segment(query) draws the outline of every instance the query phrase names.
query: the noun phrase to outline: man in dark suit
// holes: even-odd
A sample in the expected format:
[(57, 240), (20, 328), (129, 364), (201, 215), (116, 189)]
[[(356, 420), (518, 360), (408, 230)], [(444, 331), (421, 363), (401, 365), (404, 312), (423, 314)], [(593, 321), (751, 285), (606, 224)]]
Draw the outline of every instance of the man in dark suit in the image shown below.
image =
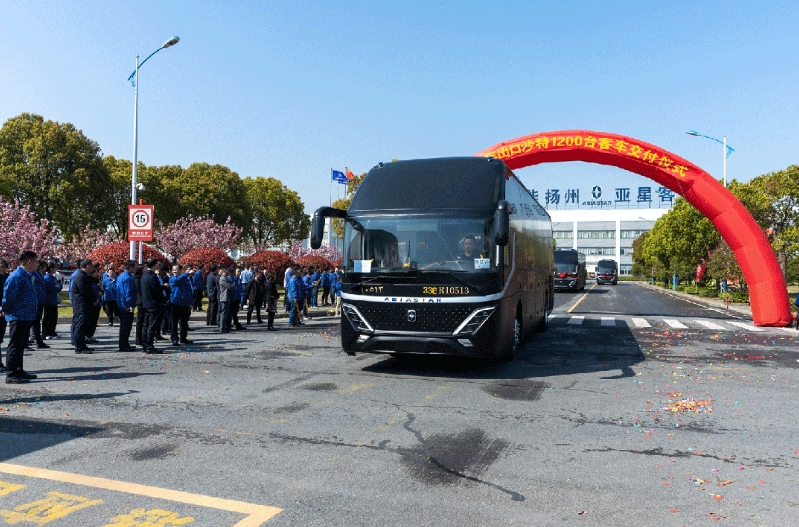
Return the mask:
[(217, 265), (212, 265), (206, 280), (206, 291), (208, 298), (208, 307), (206, 315), (206, 325), (208, 326), (217, 325), (218, 301), (217, 292), (218, 294)]
[(94, 263), (88, 259), (84, 259), (79, 262), (79, 269), (75, 272), (71, 291), (73, 314), (73, 335), (76, 354), (90, 354), (94, 351), (86, 345), (86, 337), (89, 323), (93, 320), (93, 314), (98, 301), (93, 285), (93, 280), (90, 275), (94, 272)]
[(154, 342), (155, 336), (158, 331), (159, 311), (162, 307), (163, 303), (163, 287), (158, 277), (155, 272), (159, 262), (155, 257), (151, 257), (146, 260), (145, 265), (146, 269), (142, 276), (141, 281), (142, 305), (145, 314), (143, 338), (142, 345), (146, 354), (162, 354), (162, 350), (157, 350), (154, 346)]

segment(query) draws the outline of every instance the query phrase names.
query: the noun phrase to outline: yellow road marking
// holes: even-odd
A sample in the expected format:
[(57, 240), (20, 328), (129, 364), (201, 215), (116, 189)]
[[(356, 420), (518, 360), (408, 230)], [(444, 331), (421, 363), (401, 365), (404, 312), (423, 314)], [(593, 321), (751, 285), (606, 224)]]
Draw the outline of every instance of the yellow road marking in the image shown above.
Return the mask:
[(567, 310), (567, 313), (571, 313), (585, 298), (590, 292), (597, 284), (595, 283), (585, 292), (571, 308)]
[(283, 510), (280, 508), (243, 502), (138, 484), (96, 477), (4, 463), (0, 463), (0, 472), (10, 474), (84, 486), (171, 501), (208, 508), (216, 509), (249, 515), (231, 527), (259, 527)]
[(353, 384), (346, 388), (341, 389), (336, 392), (346, 395), (349, 395), (353, 393), (358, 390), (366, 388), (370, 388), (374, 386), (374, 384)]

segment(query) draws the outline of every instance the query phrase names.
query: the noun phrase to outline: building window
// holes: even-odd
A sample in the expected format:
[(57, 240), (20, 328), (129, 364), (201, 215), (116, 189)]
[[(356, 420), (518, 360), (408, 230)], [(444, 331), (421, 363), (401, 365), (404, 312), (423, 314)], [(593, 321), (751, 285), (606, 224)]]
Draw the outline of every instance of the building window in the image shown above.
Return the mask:
[(649, 232), (646, 230), (621, 230), (620, 235), (622, 239), (636, 239), (645, 232)]
[(579, 252), (586, 255), (615, 255), (615, 247), (578, 247), (577, 250)]
[(631, 271), (632, 265), (628, 264), (621, 264), (620, 267), (619, 271), (620, 275), (630, 275)]
[(630, 257), (633, 253), (633, 248), (631, 247), (621, 247), (620, 250), (620, 254), (623, 256), (629, 255)]
[(577, 235), (578, 239), (615, 239), (615, 230), (599, 230), (595, 231), (578, 231)]
[(553, 238), (558, 239), (573, 239), (573, 231), (569, 230), (570, 231), (553, 231)]

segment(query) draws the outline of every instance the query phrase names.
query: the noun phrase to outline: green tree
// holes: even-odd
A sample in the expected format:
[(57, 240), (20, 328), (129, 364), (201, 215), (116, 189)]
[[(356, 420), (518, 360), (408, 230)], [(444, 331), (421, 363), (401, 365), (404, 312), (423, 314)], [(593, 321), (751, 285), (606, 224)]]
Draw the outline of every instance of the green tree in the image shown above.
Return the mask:
[(55, 224), (61, 234), (68, 239), (74, 237), (86, 226), (101, 229), (110, 224), (115, 212), (110, 196), (113, 186), (103, 162), (99, 145), (87, 137), (71, 123), (62, 123), (46, 120), (40, 115), (24, 113), (6, 121), (0, 130), (0, 194), (9, 199), (15, 199), (28, 206), (40, 218), (46, 219)]
[(678, 198), (671, 210), (656, 221), (650, 233), (644, 240), (640, 258), (647, 265), (657, 262), (670, 274), (675, 274), (681, 279), (691, 279), (694, 275), (696, 266), (703, 258), (707, 259), (710, 251), (716, 248), (720, 239), (720, 235), (711, 222), (695, 208), (684, 199)]
[(747, 208), (761, 227), (766, 231), (784, 274), (787, 275), (788, 262), (799, 253), (799, 221), (797, 213), (799, 209), (799, 165), (792, 165), (784, 170), (768, 173), (754, 178), (747, 184), (736, 184), (730, 188)]
[(103, 162), (111, 182), (111, 190), (108, 198), (113, 204), (111, 206), (115, 213), (110, 219), (110, 224), (109, 229), (119, 236), (126, 235), (128, 223), (128, 206), (131, 201), (131, 190), (132, 164), (129, 160), (117, 159), (114, 156), (108, 155), (103, 158)]
[(290, 240), (306, 238), (309, 234), (310, 226), (310, 219), (305, 213), (303, 204), (297, 192), (289, 189), (278, 180), (272, 177), (266, 178), (261, 177), (251, 178), (247, 177), (244, 181), (246, 191), (247, 205), (251, 218), (245, 233), (245, 238), (256, 250), (260, 250), (279, 245)]

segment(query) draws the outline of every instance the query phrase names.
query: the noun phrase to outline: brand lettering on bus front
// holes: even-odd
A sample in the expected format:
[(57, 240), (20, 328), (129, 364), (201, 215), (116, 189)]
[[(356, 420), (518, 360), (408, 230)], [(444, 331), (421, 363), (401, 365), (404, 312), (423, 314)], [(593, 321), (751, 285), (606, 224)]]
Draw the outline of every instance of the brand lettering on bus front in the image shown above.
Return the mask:
[(392, 302), (415, 303), (441, 303), (443, 299), (439, 298), (422, 298), (400, 297), (385, 297), (383, 302)]

